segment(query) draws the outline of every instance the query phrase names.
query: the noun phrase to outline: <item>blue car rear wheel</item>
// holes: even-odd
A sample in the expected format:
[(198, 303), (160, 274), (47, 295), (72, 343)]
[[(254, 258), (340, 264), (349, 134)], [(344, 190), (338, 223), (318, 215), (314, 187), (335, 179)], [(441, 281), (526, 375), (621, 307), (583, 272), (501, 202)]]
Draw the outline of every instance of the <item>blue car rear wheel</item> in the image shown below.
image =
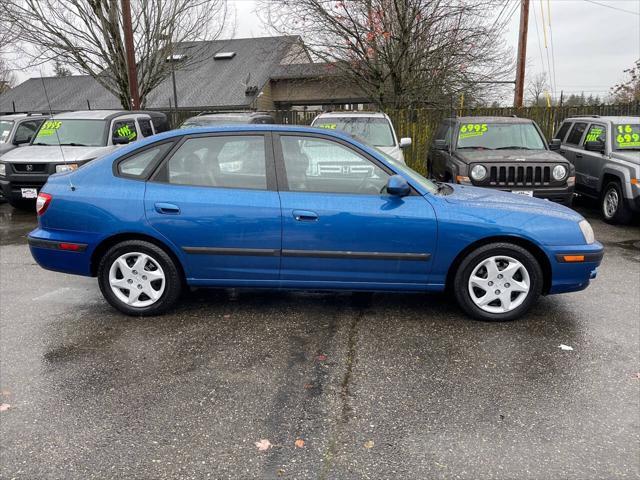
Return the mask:
[(99, 286), (104, 297), (115, 308), (128, 315), (147, 316), (161, 314), (174, 305), (181, 293), (182, 281), (179, 271), (171, 257), (161, 248), (152, 243), (138, 240), (123, 241), (109, 249), (100, 261), (98, 272)]

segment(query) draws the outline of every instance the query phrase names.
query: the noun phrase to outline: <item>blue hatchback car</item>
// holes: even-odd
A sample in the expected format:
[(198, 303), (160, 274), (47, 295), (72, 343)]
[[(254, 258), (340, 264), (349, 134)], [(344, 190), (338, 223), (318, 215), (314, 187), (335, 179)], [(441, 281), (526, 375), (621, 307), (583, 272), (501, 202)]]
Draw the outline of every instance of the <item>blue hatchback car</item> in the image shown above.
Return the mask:
[(34, 258), (45, 269), (97, 277), (102, 293), (111, 305), (129, 315), (156, 315), (174, 305), (184, 287), (250, 287), (327, 290), (396, 291), (452, 291), (463, 310), (472, 317), (488, 320), (509, 320), (521, 316), (541, 295), (583, 290), (594, 276), (604, 253), (588, 222), (574, 211), (548, 201), (468, 186), (434, 183), (377, 150), (334, 131), (269, 125), (245, 126), (170, 131), (136, 143), (70, 172), (51, 176), (36, 200), (40, 225), (27, 238)]

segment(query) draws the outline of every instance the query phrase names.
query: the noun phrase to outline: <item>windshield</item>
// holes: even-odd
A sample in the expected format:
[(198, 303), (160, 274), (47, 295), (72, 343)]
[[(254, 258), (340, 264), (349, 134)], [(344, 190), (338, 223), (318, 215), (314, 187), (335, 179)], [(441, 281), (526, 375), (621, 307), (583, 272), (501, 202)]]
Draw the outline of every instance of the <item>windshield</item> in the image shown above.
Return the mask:
[(219, 125), (242, 124), (249, 124), (249, 119), (242, 117), (217, 117), (213, 118), (209, 118), (204, 118), (190, 119), (185, 121), (180, 127), (181, 129), (210, 126)]
[(3, 120), (1, 121), (0, 122), (0, 143), (5, 143), (8, 141), (10, 133), (12, 129), (14, 121), (7, 121)]
[(526, 149), (541, 150), (546, 148), (543, 139), (534, 125), (530, 123), (465, 123), (460, 125), (458, 136), (457, 145), (457, 149)]
[(397, 171), (401, 171), (404, 173), (417, 183), (424, 187), (428, 191), (431, 193), (435, 193), (438, 191), (438, 187), (431, 181), (427, 179), (419, 173), (402, 163), (392, 157), (379, 149), (374, 147), (376, 151), (386, 159)]
[(104, 120), (60, 120), (52, 119), (44, 122), (38, 132), (34, 140), (33, 145), (54, 145), (85, 146), (106, 146), (106, 124)]
[(619, 124), (614, 126), (614, 145), (616, 150), (640, 150), (640, 124)]
[(319, 118), (311, 125), (314, 127), (335, 130), (340, 130), (352, 136), (362, 138), (369, 144), (378, 147), (392, 147), (396, 145), (390, 122), (385, 118), (363, 117), (327, 117), (325, 118)]

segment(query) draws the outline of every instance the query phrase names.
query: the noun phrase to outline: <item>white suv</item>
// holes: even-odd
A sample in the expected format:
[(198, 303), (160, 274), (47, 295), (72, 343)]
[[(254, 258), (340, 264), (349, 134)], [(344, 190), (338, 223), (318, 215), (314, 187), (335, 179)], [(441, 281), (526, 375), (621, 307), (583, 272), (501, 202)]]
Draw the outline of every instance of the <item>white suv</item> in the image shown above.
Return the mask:
[(386, 114), (379, 112), (352, 111), (322, 113), (312, 121), (312, 127), (336, 130), (341, 130), (357, 139), (375, 147), (400, 162), (405, 163), (402, 150), (412, 144), (411, 138), (402, 138), (398, 141), (395, 130), (390, 119)]

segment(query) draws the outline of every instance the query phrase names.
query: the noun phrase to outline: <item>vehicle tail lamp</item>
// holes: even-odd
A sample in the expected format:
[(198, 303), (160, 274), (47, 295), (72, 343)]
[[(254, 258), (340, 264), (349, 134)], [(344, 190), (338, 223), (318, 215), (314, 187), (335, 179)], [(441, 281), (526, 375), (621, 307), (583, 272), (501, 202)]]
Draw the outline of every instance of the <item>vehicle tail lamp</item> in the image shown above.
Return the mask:
[(36, 204), (36, 211), (39, 216), (44, 214), (50, 204), (52, 199), (51, 195), (46, 193), (40, 192), (37, 197)]

